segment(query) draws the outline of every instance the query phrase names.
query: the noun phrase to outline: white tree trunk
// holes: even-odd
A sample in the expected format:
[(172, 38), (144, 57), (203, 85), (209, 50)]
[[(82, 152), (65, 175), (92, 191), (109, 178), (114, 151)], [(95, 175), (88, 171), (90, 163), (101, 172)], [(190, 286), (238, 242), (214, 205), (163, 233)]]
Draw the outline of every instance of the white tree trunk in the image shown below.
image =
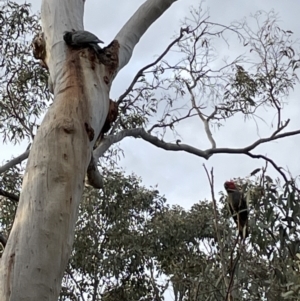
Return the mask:
[(48, 111), (33, 142), (25, 172), (19, 204), (12, 230), (0, 262), (0, 301), (28, 301), (57, 300), (60, 291), (63, 274), (71, 252), (79, 204), (83, 191), (85, 174), (88, 166), (93, 145), (105, 121), (108, 112), (110, 83), (107, 78), (112, 80), (116, 74), (129, 60), (134, 47), (146, 29), (176, 0), (147, 0), (117, 36), (120, 48), (118, 55), (120, 59), (119, 64), (114, 71), (99, 63), (90, 50), (71, 51), (63, 41), (63, 32), (67, 30), (83, 30), (84, 0), (42, 0), (42, 24), (46, 42), (47, 55), (45, 61), (49, 69), (54, 88), (54, 102)]

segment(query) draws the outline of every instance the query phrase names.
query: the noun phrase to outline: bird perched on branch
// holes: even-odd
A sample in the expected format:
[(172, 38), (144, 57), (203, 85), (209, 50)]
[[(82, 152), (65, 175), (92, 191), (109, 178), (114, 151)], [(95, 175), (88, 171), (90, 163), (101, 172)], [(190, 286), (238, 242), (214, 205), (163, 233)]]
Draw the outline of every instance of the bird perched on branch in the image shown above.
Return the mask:
[(249, 233), (248, 228), (248, 205), (245, 197), (243, 193), (237, 188), (235, 183), (232, 181), (227, 181), (223, 184), (226, 190), (228, 195), (227, 199), (230, 211), (234, 220), (237, 225), (239, 233), (239, 235), (243, 240), (248, 237)]
[(68, 45), (75, 48), (82, 48), (89, 47), (95, 50), (97, 53), (101, 51), (101, 49), (98, 44), (99, 43), (104, 43), (98, 37), (91, 33), (87, 31), (80, 30), (78, 31), (68, 31), (64, 32), (63, 38), (67, 45)]

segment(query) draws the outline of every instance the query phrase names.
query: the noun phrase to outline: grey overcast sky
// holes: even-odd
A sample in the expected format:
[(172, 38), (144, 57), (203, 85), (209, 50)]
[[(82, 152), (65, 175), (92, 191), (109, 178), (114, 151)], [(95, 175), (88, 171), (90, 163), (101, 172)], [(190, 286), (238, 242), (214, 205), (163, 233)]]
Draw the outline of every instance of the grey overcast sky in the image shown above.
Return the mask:
[[(217, 192), (223, 189), (223, 184), (225, 180), (235, 177), (244, 177), (256, 168), (264, 165), (263, 161), (252, 159), (242, 155), (220, 155), (214, 156), (207, 161), (192, 155), (181, 152), (168, 152), (157, 148), (141, 140), (127, 138), (119, 144), (125, 153), (125, 157), (120, 163), (127, 173), (133, 172), (143, 178), (143, 183), (147, 186), (158, 184), (159, 191), (167, 197), (169, 203), (188, 207), (199, 200), (210, 197), (208, 182), (201, 164), (205, 163), (208, 168), (214, 167), (215, 181), (215, 188)], [(150, 62), (165, 49), (170, 42), (172, 37), (179, 29), (179, 23), (189, 12), (190, 6), (198, 6), (200, 2), (195, 0), (179, 0), (158, 20), (153, 24), (142, 38), (136, 48), (129, 64), (120, 72), (113, 85), (110, 98), (116, 99), (127, 87), (138, 70)], [(202, 9), (208, 9), (211, 21), (228, 25), (232, 21), (247, 17), (259, 10), (269, 11), (273, 9), (279, 14), (281, 28), (294, 31), (294, 39), (300, 39), (299, 15), (300, 9), (300, 1), (290, 0), (211, 0), (202, 3)], [(86, 0), (85, 17), (85, 29), (93, 32), (102, 40), (109, 43), (124, 24), (144, 1), (140, 0)], [(236, 118), (227, 122), (221, 130), (217, 130), (213, 133), (219, 147), (239, 147), (246, 146), (256, 139), (270, 134), (272, 129), (263, 123), (260, 124), (260, 129), (258, 134), (253, 122), (244, 123), (242, 119)], [(282, 167), (288, 167), (294, 176), (300, 174), (300, 158), (299, 153), (300, 137), (291, 137), (259, 147), (253, 152), (270, 156), (274, 160)], [(199, 122), (197, 128), (186, 122), (182, 127), (183, 142), (205, 149), (210, 147)], [(285, 108), (284, 118), (292, 118), (288, 130), (295, 130), (300, 128), (300, 116), (299, 87), (289, 97), (289, 103)], [(3, 145), (0, 155), (0, 162), (6, 160), (23, 152), (27, 145)], [(220, 55), (230, 54), (235, 48), (233, 44), (227, 49), (220, 49)], [(39, 10), (41, 1), (27, 1), (33, 3), (33, 11)], [(265, 111), (265, 118), (270, 120), (274, 117)], [(273, 170), (271, 176), (278, 176)]]

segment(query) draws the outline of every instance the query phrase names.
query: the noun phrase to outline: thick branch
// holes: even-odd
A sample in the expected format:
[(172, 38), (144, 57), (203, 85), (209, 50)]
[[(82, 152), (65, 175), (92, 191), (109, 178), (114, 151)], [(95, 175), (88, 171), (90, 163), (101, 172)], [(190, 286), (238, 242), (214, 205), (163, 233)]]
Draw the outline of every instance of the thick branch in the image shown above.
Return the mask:
[(160, 148), (170, 151), (184, 151), (206, 159), (210, 157), (215, 154), (244, 154), (249, 155), (249, 152), (256, 148), (258, 146), (262, 144), (282, 138), (296, 135), (300, 134), (300, 130), (288, 132), (280, 134), (266, 138), (262, 138), (256, 141), (252, 144), (244, 148), (213, 148), (205, 150), (201, 150), (192, 146), (186, 144), (172, 143), (168, 143), (161, 140), (156, 137), (149, 134), (142, 128), (138, 128), (134, 129), (128, 129), (124, 130), (113, 136), (109, 136), (103, 139), (100, 144), (99, 147), (94, 150), (94, 156), (97, 161), (103, 154), (112, 144), (117, 143), (124, 139), (126, 137), (142, 138), (144, 140)]
[(118, 72), (129, 62), (132, 55), (133, 50), (135, 46), (139, 41), (142, 36), (156, 19), (158, 19), (176, 0), (148, 0), (144, 3), (143, 3), (135, 13), (123, 27), (119, 32), (115, 38), (119, 42), (120, 46), (120, 52)]
[(22, 162), (28, 158), (29, 154), (29, 150), (26, 150), (24, 153), (13, 159), (4, 165), (0, 167), (0, 174), (6, 171), (16, 165)]
[(7, 240), (4, 236), (4, 235), (0, 233), (0, 242), (4, 248), (6, 246)]
[(109, 136), (102, 140), (98, 148), (94, 150), (94, 156), (96, 160), (113, 144), (121, 141), (126, 137), (142, 138), (144, 140), (158, 147), (166, 150), (177, 151), (185, 151), (207, 159), (209, 158), (204, 151), (198, 149), (188, 145), (183, 144), (179, 144), (167, 143), (161, 140), (156, 137), (149, 134), (142, 128), (135, 129), (130, 129), (124, 130), (113, 136)]
[(1, 189), (0, 190), (0, 195), (6, 197), (15, 202), (18, 202), (19, 200), (19, 196), (16, 195), (5, 191)]

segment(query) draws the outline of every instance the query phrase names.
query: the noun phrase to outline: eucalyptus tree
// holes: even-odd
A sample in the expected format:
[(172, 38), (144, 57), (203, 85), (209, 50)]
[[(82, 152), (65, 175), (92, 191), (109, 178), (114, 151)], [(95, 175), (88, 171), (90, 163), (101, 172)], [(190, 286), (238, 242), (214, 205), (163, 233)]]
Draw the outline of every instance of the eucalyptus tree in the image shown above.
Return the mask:
[(174, 1), (146, 1), (128, 21), (105, 50), (100, 61), (88, 48), (78, 52), (68, 48), (62, 38), (64, 31), (83, 30), (83, 21), (84, 1), (63, 2), (62, 1), (42, 1), (41, 16), (43, 33), (36, 37), (34, 43), (35, 57), (39, 58), (49, 71), (54, 94), (53, 103), (47, 112), (33, 140), (23, 180), (19, 203), (14, 223), (1, 260), (1, 295), (4, 300), (56, 300), (60, 290), (62, 276), (71, 253), (79, 203), (82, 197), (85, 175), (90, 162), (93, 146), (105, 122), (109, 106), (109, 91), (113, 80), (117, 74), (128, 62), (135, 46), (148, 28)]
[[(1, 66), (4, 71), (1, 89), (1, 132), (3, 138), (15, 142), (25, 138), (31, 139), (32, 144), (23, 154), (0, 167), (2, 186), (0, 192), (2, 196), (18, 203), (13, 226), (8, 226), (9, 234), (8, 240), (0, 236), (5, 245), (0, 264), (0, 293), (4, 300), (57, 300), (64, 272), (71, 254), (77, 217), (85, 182), (98, 189), (103, 187), (103, 178), (97, 168), (97, 161), (109, 150), (113, 156), (112, 146), (127, 137), (140, 138), (160, 148), (171, 151), (183, 151), (205, 159), (220, 153), (242, 154), (255, 158), (261, 158), (273, 165), (288, 184), (289, 178), (272, 159), (252, 151), (259, 145), (286, 137), (299, 134), (300, 130), (286, 131), (289, 121), (282, 119), (283, 102), (297, 82), (298, 55), (293, 47), (292, 32), (280, 29), (276, 23), (276, 16), (268, 14), (260, 24), (261, 14), (257, 18), (259, 25), (255, 32), (244, 22), (226, 26), (212, 23), (206, 15), (192, 9), (191, 16), (182, 25), (177, 36), (157, 59), (140, 70), (133, 79), (127, 90), (114, 102), (109, 97), (111, 85), (118, 72), (129, 62), (134, 48), (151, 24), (173, 4), (176, 0), (148, 0), (144, 2), (107, 46), (96, 52), (89, 47), (76, 49), (67, 45), (63, 38), (65, 31), (83, 30), (83, 19), (84, 1), (43, 0), (41, 11), (42, 30), (40, 30), (37, 17), (30, 15), (27, 4), (20, 6), (8, 0), (0, 14), (2, 47)], [(265, 106), (277, 113), (276, 129), (267, 137), (259, 139), (242, 148), (218, 148), (210, 127), (219, 125), (236, 114), (242, 114), (247, 117), (255, 117), (258, 109)], [(256, 59), (251, 60), (244, 56), (239, 56), (214, 69), (213, 62), (217, 54), (213, 46), (217, 39), (226, 39), (228, 33), (235, 35)], [(182, 143), (177, 135), (181, 122), (198, 118), (203, 124), (210, 147), (204, 150)], [(36, 33), (33, 43), (33, 55), (40, 63), (34, 61), (25, 42), (27, 32)], [(173, 64), (166, 59), (171, 49), (183, 53), (178, 63)], [(37, 119), (45, 109), (49, 100), (53, 100), (46, 113), (41, 124), (37, 124)], [(167, 132), (171, 132), (178, 138), (175, 144), (164, 140)], [(20, 177), (21, 170), (17, 164), (28, 158), (24, 176)], [(182, 106), (181, 98), (186, 99), (186, 105)]]

